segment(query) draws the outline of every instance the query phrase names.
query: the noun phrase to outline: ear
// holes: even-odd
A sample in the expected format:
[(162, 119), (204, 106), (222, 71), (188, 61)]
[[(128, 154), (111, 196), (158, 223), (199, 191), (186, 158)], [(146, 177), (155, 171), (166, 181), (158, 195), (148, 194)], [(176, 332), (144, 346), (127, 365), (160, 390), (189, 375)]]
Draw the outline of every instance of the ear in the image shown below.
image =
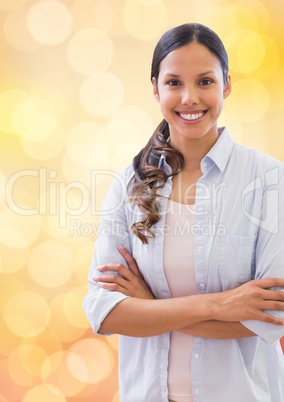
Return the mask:
[(159, 96), (158, 89), (157, 81), (155, 77), (152, 78), (153, 91), (155, 99), (159, 102), (160, 102)]
[(227, 81), (227, 83), (224, 89), (223, 96), (224, 100), (225, 99), (230, 95), (231, 91), (231, 78), (230, 74), (228, 74)]

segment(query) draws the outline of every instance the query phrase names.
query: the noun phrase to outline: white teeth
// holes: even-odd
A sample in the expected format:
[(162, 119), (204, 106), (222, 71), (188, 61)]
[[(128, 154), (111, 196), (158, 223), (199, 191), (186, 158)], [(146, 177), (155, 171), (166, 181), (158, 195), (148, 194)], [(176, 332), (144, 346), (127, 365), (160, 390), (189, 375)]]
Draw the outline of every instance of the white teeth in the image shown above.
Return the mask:
[(203, 116), (205, 112), (200, 112), (202, 113), (190, 114), (181, 114), (180, 112), (180, 116), (184, 119), (189, 120), (193, 121), (191, 120), (195, 120), (202, 117)]

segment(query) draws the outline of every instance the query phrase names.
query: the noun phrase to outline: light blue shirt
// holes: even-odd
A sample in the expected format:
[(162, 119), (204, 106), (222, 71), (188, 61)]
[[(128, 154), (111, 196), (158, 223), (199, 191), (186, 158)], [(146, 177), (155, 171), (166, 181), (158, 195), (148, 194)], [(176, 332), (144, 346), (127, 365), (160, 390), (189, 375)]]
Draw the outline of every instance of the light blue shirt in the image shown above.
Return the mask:
[[(227, 129), (219, 129), (220, 137), (201, 162), (202, 176), (198, 181), (196, 192), (196, 220), (193, 228), (195, 241), (195, 272), (198, 294), (223, 291), (240, 285), (255, 278), (284, 277), (284, 165), (273, 158), (235, 143)], [(244, 325), (258, 336), (239, 339), (223, 340), (195, 337), (191, 365), (191, 383), (194, 402), (284, 402), (284, 360), (278, 340), (284, 333), (284, 327), (255, 321), (244, 321)], [(171, 192), (172, 180), (168, 179), (161, 192), (161, 220), (151, 228), (156, 233), (146, 246), (129, 231), (131, 224), (141, 218), (141, 212), (127, 201), (127, 183), (134, 173), (131, 165), (115, 178), (104, 203), (99, 234), (89, 275), (89, 290), (82, 305), (95, 334), (99, 331), (101, 323), (114, 306), (126, 298), (123, 294), (100, 289), (92, 278), (99, 275), (96, 266), (112, 262), (126, 263), (116, 249), (119, 243), (130, 251), (136, 260), (141, 272), (157, 298), (171, 298), (170, 292), (163, 269), (163, 250), (167, 201)], [(167, 373), (170, 333), (158, 336), (139, 338), (120, 336), (120, 367), (119, 378), (121, 402), (168, 402)], [(159, 166), (168, 173), (170, 169), (162, 155)], [(284, 313), (269, 313), (284, 318)]]

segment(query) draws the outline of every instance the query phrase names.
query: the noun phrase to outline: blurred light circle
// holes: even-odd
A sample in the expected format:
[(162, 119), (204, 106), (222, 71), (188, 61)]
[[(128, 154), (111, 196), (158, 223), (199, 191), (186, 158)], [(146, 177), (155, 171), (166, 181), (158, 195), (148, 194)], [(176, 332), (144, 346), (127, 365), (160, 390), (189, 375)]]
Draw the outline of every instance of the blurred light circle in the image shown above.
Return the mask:
[[(41, 221), (38, 214), (30, 215), (30, 207), (28, 206), (12, 204), (11, 198), (16, 194), (16, 190), (13, 187), (14, 193), (10, 194), (8, 199), (8, 193), (6, 193), (6, 197), (8, 208), (6, 208), (0, 212), (0, 227), (7, 227), (11, 228), (9, 233), (13, 230), (18, 232), (17, 238), (18, 242), (13, 243), (12, 236), (7, 234), (6, 244), (10, 247), (17, 247), (22, 248), (30, 245), (37, 240), (40, 234), (41, 230)], [(17, 207), (18, 209), (14, 211), (12, 208), (16, 208)], [(2, 237), (6, 235), (2, 232)]]
[(70, 372), (75, 379), (84, 383), (101, 382), (109, 376), (113, 368), (114, 361), (113, 360), (113, 355), (107, 344), (96, 339), (84, 339), (79, 341), (73, 346), (70, 349), (67, 358), (67, 365)]
[(89, 75), (106, 70), (111, 63), (113, 56), (113, 45), (110, 39), (104, 31), (94, 28), (86, 28), (76, 33), (70, 40), (67, 49), (67, 55), (69, 63), (74, 70), (80, 74), (85, 75)]
[(280, 54), (281, 52), (278, 46), (273, 39), (269, 36), (265, 34), (262, 34), (261, 37), (265, 47), (265, 56), (263, 62), (260, 67), (256, 70), (252, 72), (251, 77), (257, 80), (261, 80), (271, 75), (276, 71), (279, 66), (280, 58)]
[(95, 14), (95, 23), (98, 28), (106, 32), (110, 30), (110, 29), (113, 25), (114, 24), (115, 16), (117, 16), (114, 11), (112, 5), (104, 0), (100, 0), (96, 3)]
[(257, 18), (256, 13), (253, 12), (252, 7), (251, 7), (246, 4), (241, 0), (242, 1), (235, 2), (228, 6), (228, 15), (233, 15), (235, 19), (236, 19), (238, 23), (238, 27), (240, 30), (245, 29), (249, 29), (253, 31), (257, 31), (258, 29)]
[(224, 126), (228, 127), (236, 142), (241, 143), (243, 139), (244, 128), (237, 114), (238, 113), (233, 113), (226, 110), (226, 100), (225, 102), (225, 106), (220, 117), (219, 118), (218, 122), (220, 127)]
[(12, 227), (7, 227), (3, 226), (1, 227), (0, 228), (0, 243), (5, 246), (14, 249), (24, 249), (28, 247), (28, 244), (26, 239), (22, 233), (18, 230)]
[[(279, 112), (284, 111), (284, 79), (283, 81), (284, 73), (284, 68), (279, 68), (268, 78), (264, 82), (269, 91), (270, 95), (271, 102), (270, 105), (270, 112)], [(278, 124), (282, 124), (280, 122), (280, 120)]]
[(47, 138), (45, 138), (40, 141), (31, 141), (21, 138), (21, 144), (24, 151), (28, 156), (36, 160), (44, 161), (45, 160), (49, 160), (54, 158), (60, 154), (64, 147), (65, 135), (65, 131), (63, 127), (59, 124), (57, 124), (54, 129)]
[(28, 52), (32, 51), (40, 47), (40, 45), (30, 34), (27, 27), (26, 21), (27, 17), (27, 13), (30, 7), (28, 6), (15, 11), (9, 13), (6, 18), (3, 25), (3, 31), (6, 39), (9, 44), (16, 49), (21, 51)]
[(134, 37), (142, 41), (146, 41), (155, 39), (161, 35), (161, 32), (165, 31), (168, 20), (168, 15), (167, 8), (165, 4), (161, 2), (153, 4), (147, 5), (139, 3), (135, 1), (130, 0), (126, 0), (126, 1), (123, 7), (123, 18), (124, 24), (128, 32)]
[(120, 402), (119, 390), (118, 389), (114, 396), (112, 402)]
[(107, 337), (106, 339), (109, 345), (116, 351), (120, 350), (119, 349), (119, 335), (115, 334), (112, 335)]
[(47, 355), (43, 349), (37, 346), (32, 345), (26, 346), (18, 348), (11, 353), (8, 360), (8, 368), (11, 378), (13, 378), (16, 383), (26, 386), (30, 388), (34, 385), (35, 381), (35, 377), (40, 377), (41, 367), (44, 361), (47, 357)]
[(113, 145), (118, 149), (127, 152), (128, 148), (132, 151), (134, 143), (135, 148), (137, 144), (142, 147), (149, 138), (153, 132), (154, 128), (150, 117), (148, 113), (141, 108), (134, 106), (127, 106), (122, 108), (115, 114), (111, 117), (107, 125), (108, 135)]
[(29, 274), (33, 281), (34, 281), (41, 286), (47, 288), (52, 288), (61, 286), (68, 282), (73, 273), (73, 257), (70, 249), (60, 242), (53, 240), (49, 240), (36, 244), (33, 248), (30, 253), (27, 265)]
[(84, 298), (86, 294), (86, 287), (82, 286), (71, 290), (66, 296), (64, 300), (63, 309), (66, 318), (70, 323), (76, 327), (83, 328), (89, 328), (89, 324), (87, 320), (85, 315), (82, 310), (82, 303)]
[[(204, 8), (199, 12), (197, 20), (204, 25), (208, 26), (218, 34), (222, 38), (229, 34), (234, 29), (238, 29), (239, 27), (238, 22), (234, 14), (228, 12), (228, 7), (226, 7), (215, 5), (217, 6), (208, 7)], [(222, 24), (219, 22), (222, 21)]]
[(64, 351), (61, 351), (48, 356), (42, 365), (41, 376), (43, 382), (51, 385), (60, 391), (64, 396), (69, 397), (74, 396), (78, 394), (84, 389), (86, 385), (82, 382), (76, 380), (70, 373), (67, 364), (68, 352)]
[[(0, 241), (0, 273), (5, 274), (14, 273), (19, 271), (24, 268), (28, 257), (29, 251), (29, 247), (19, 248), (15, 249), (15, 247), (9, 247)], [(16, 234), (19, 235), (19, 233)]]
[(52, 385), (46, 384), (40, 384), (42, 385), (37, 385), (29, 390), (24, 396), (22, 400), (22, 402), (33, 402), (37, 401), (44, 402), (66, 402), (66, 398), (64, 396), (57, 388)]
[(13, 117), (14, 111), (17, 105), (29, 96), (23, 91), (19, 89), (15, 88), (11, 88), (0, 93), (0, 108), (1, 112), (0, 119), (0, 131), (7, 133), (14, 133), (15, 131), (13, 123)]
[(58, 339), (62, 342), (74, 342), (83, 335), (87, 328), (80, 328), (73, 325), (66, 319), (65, 312), (63, 307), (66, 295), (70, 291), (68, 290), (65, 294), (61, 294), (53, 299), (50, 303), (50, 307), (51, 315), (49, 326), (50, 329)]
[(92, 75), (85, 79), (80, 89), (80, 100), (83, 107), (91, 114), (95, 116), (99, 116), (104, 117), (109, 116), (115, 112), (119, 109), (123, 101), (124, 97), (124, 89), (122, 84), (118, 78), (114, 74), (103, 72)]
[(257, 0), (253, 0), (249, 3), (245, 0), (240, 0), (233, 3), (227, 7), (228, 11), (228, 17), (233, 16), (238, 22), (238, 27), (241, 29), (249, 29), (255, 31), (261, 32), (265, 32), (268, 28), (270, 23), (270, 17), (268, 9), (265, 5), (261, 2)]
[(49, 103), (44, 100), (39, 98), (29, 97), (17, 105), (14, 111), (13, 119), (13, 123), (15, 131), (23, 140), (32, 141), (41, 141), (45, 139), (52, 134), (56, 127), (58, 123), (54, 112), (52, 108)]
[(48, 328), (36, 336), (32, 337), (23, 338), (20, 344), (22, 347), (29, 346), (27, 347), (33, 346), (37, 346), (45, 351), (46, 355), (50, 355), (56, 352), (61, 351), (63, 347), (61, 342), (49, 328)]
[(230, 97), (226, 101), (226, 109), (237, 116), (240, 121), (245, 122), (253, 122), (258, 120), (262, 118), (268, 110), (270, 103), (270, 97), (268, 92), (265, 86), (260, 82), (253, 80), (248, 79), (244, 79), (235, 83), (233, 91)]
[(163, 0), (133, 0), (138, 4), (139, 4), (143, 6), (150, 6), (159, 5), (163, 3)]
[(109, 145), (106, 137), (102, 131), (101, 127), (94, 123), (85, 121), (87, 122), (82, 122), (72, 127), (68, 132), (66, 138), (66, 153), (71, 160), (75, 163), (79, 165), (86, 166), (93, 168), (97, 165), (98, 166), (104, 162), (106, 158)]
[(225, 39), (224, 44), (229, 54), (230, 66), (230, 70), (241, 73), (246, 74), (253, 72), (261, 66), (264, 60), (266, 51), (265, 46), (261, 37), (258, 33), (245, 29), (237, 30), (228, 35)]
[(68, 8), (61, 2), (54, 0), (44, 0), (33, 4), (28, 15), (27, 24), (30, 34), (39, 42), (46, 45), (56, 45), (65, 41), (71, 33), (73, 26), (73, 21)]
[(0, 9), (8, 11), (14, 10), (23, 6), (29, 0), (12, 0), (14, 1), (8, 0), (0, 0)]
[(7, 325), (13, 333), (19, 336), (34, 336), (45, 330), (49, 322), (50, 316), (50, 310), (44, 298), (35, 292), (27, 291), (23, 291), (12, 296), (7, 300), (4, 311), (4, 318)]

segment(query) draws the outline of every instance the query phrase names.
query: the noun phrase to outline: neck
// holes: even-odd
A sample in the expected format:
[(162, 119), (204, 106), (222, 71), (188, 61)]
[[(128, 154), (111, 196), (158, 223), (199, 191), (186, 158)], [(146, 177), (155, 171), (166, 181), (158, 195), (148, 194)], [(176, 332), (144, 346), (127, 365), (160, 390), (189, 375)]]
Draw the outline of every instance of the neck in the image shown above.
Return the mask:
[(175, 148), (180, 152), (181, 152), (184, 158), (184, 171), (190, 171), (200, 169), (200, 165), (201, 161), (209, 151), (218, 139), (218, 131), (213, 134), (208, 134), (200, 138), (188, 138), (179, 136), (178, 139), (171, 137), (171, 145)]

